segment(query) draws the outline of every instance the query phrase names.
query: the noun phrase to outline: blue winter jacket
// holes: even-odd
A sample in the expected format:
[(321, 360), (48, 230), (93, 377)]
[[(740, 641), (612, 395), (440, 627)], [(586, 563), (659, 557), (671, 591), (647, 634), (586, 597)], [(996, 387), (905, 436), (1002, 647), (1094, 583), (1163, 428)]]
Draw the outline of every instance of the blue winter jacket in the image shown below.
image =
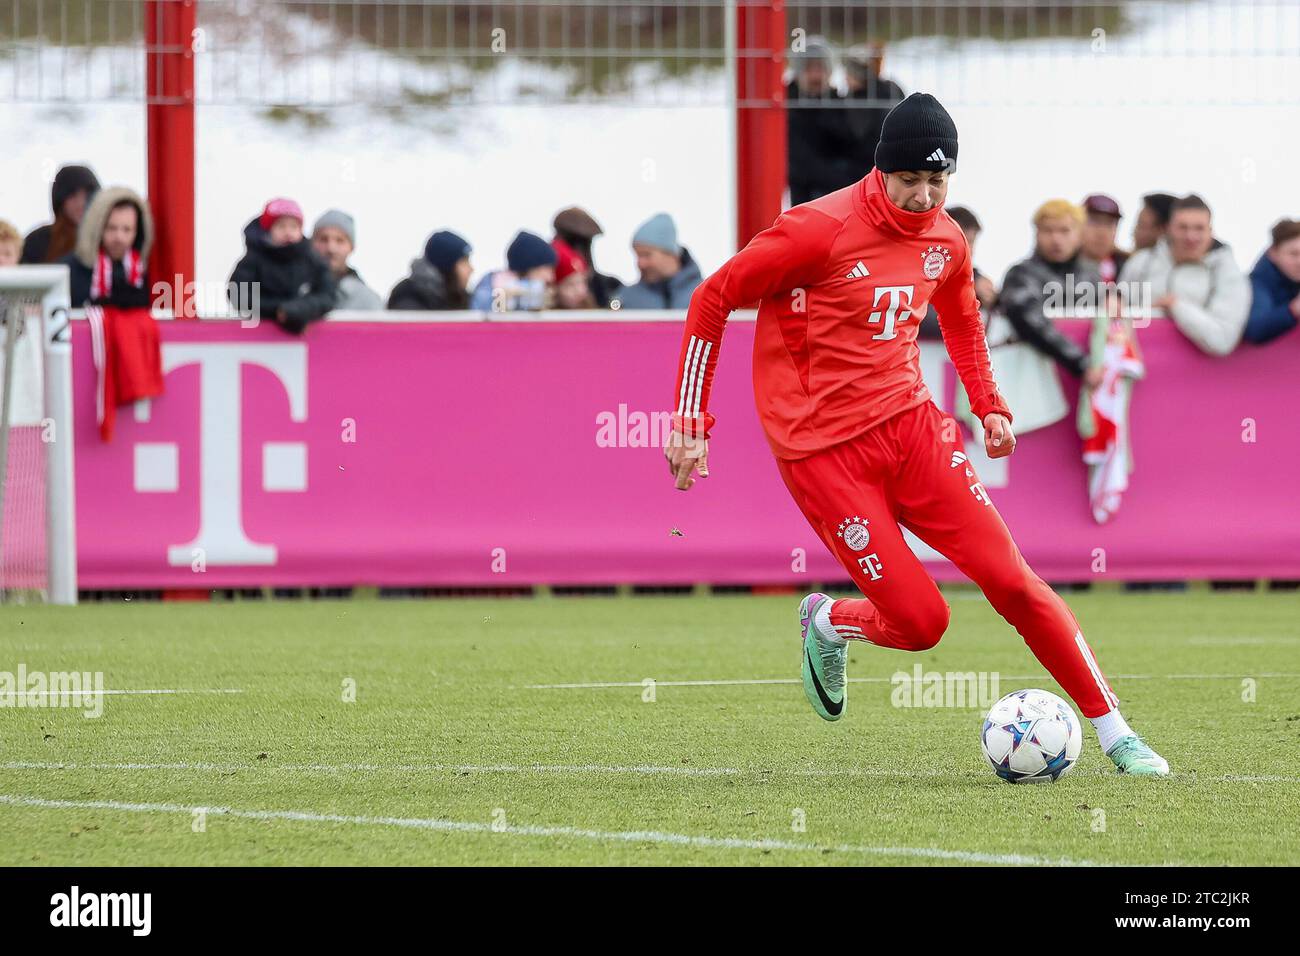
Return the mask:
[(1297, 320), (1290, 308), (1290, 304), (1300, 292), (1300, 284), (1287, 278), (1265, 254), (1261, 256), (1251, 272), (1252, 302), (1243, 336), (1246, 341), (1261, 344), (1272, 340), (1297, 326)]

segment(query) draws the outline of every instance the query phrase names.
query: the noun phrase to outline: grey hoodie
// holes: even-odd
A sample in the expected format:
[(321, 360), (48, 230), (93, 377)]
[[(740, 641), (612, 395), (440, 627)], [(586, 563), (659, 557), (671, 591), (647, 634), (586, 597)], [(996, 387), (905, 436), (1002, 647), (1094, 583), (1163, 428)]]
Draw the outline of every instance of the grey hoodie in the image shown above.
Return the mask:
[(1136, 251), (1126, 263), (1119, 277), (1121, 284), (1136, 282), (1149, 283), (1146, 292), (1151, 302), (1170, 292), (1177, 298), (1170, 313), (1178, 329), (1205, 353), (1223, 357), (1232, 352), (1241, 338), (1250, 308), (1251, 292), (1249, 280), (1238, 267), (1228, 246), (1218, 241), (1202, 259), (1196, 262), (1175, 264), (1167, 238), (1161, 238), (1153, 248)]
[(686, 309), (689, 305), (694, 289), (702, 283), (702, 276), (699, 266), (683, 246), (680, 254), (681, 266), (677, 273), (665, 280), (651, 283), (642, 281), (622, 289), (615, 297), (619, 301), (621, 309)]

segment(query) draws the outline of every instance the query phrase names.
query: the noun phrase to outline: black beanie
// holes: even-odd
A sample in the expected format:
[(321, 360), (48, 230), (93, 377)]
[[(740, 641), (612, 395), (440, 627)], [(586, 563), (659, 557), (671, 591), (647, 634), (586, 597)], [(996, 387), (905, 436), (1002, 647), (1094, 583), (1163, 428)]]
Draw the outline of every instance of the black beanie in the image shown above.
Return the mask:
[(883, 172), (922, 170), (955, 172), (958, 144), (956, 127), (950, 115), (933, 95), (926, 93), (913, 93), (892, 109), (883, 120), (880, 139), (875, 152), (875, 166)]
[(507, 266), (510, 271), (521, 275), (534, 268), (545, 266), (555, 266), (557, 262), (557, 254), (551, 245), (540, 237), (527, 231), (520, 231), (507, 249)]
[(458, 260), (469, 256), (472, 251), (470, 244), (459, 235), (447, 230), (441, 230), (432, 234), (427, 241), (424, 252), (425, 260), (445, 274), (451, 275)]

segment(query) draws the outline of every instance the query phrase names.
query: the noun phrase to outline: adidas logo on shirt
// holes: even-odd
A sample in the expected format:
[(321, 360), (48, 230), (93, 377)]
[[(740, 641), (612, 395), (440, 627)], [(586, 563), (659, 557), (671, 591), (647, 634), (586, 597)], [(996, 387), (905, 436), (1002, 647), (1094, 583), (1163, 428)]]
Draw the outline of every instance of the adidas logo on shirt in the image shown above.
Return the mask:
[(844, 277), (849, 280), (859, 278), (866, 277), (870, 275), (869, 271), (863, 262), (859, 260), (851, 271)]
[(927, 161), (938, 162), (946, 162), (948, 159), (940, 147), (927, 157)]
[(958, 451), (953, 453), (950, 467), (956, 468), (968, 460), (967, 455), (962, 452)]

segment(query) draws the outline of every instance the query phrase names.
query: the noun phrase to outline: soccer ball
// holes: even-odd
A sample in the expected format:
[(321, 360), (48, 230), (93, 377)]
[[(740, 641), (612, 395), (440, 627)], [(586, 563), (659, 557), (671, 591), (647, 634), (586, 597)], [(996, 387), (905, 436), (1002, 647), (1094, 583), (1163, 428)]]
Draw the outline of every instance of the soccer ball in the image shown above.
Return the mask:
[(1009, 693), (994, 705), (983, 722), (981, 740), (983, 751), (998, 776), (1009, 783), (1030, 783), (1053, 782), (1069, 771), (1077, 761), (1081, 750), (1082, 736), (1078, 718), (1068, 703), (1051, 693), (1036, 688)]

